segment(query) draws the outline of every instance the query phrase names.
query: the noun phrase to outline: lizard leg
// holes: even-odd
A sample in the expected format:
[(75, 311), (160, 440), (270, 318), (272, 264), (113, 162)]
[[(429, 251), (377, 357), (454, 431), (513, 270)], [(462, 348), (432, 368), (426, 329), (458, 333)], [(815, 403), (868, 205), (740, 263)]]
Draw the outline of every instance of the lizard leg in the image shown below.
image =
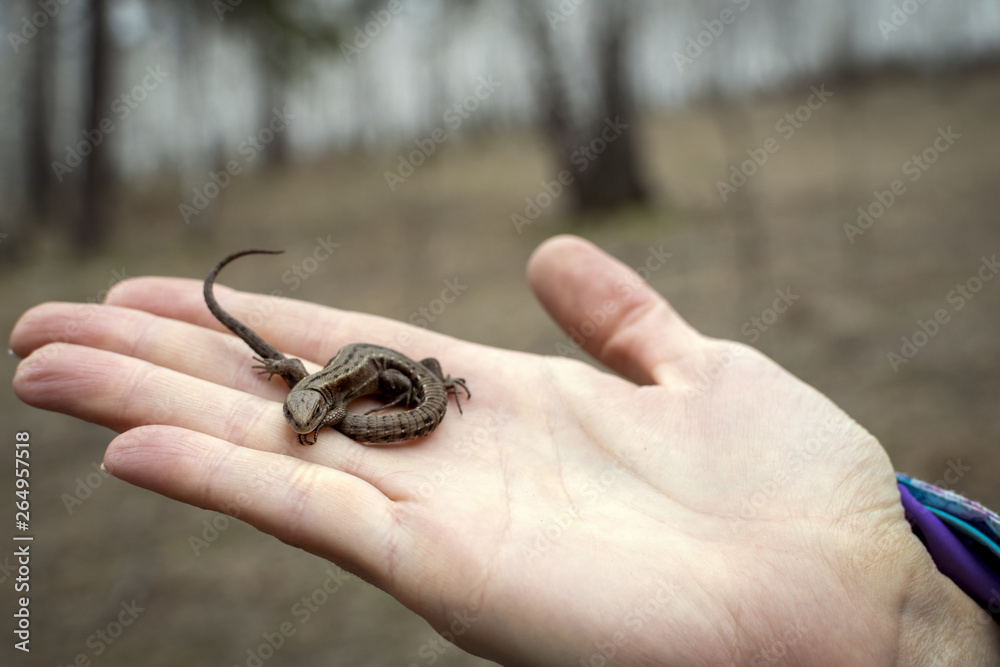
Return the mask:
[(399, 405), (409, 405), (413, 397), (413, 388), (412, 383), (406, 375), (396, 369), (387, 369), (380, 372), (378, 398), (390, 401), (384, 405), (374, 408), (363, 414), (367, 415)]
[(339, 403), (329, 409), (326, 415), (316, 428), (316, 433), (321, 428), (328, 426), (335, 428), (337, 424), (343, 421), (348, 414), (347, 407)]
[(453, 378), (449, 375), (443, 380), (448, 394), (453, 395), (456, 402), (456, 406), (461, 414), (464, 414), (461, 407), (458, 388), (460, 387), (467, 395), (467, 399), (471, 399), (471, 393), (466, 384), (466, 381), (462, 378)]
[(268, 374), (268, 381), (275, 375), (281, 376), (290, 387), (294, 386), (298, 382), (307, 375), (306, 369), (299, 359), (291, 359), (287, 358), (279, 359), (265, 359), (258, 357), (253, 357), (254, 360), (261, 363), (251, 367), (259, 370), (257, 374)]
[(419, 363), (424, 366), (440, 379), (440, 380), (445, 381), (445, 376), (439, 362), (436, 358), (427, 358), (420, 361)]
[(460, 378), (453, 378), (444, 374), (442, 369), (438, 360), (434, 358), (425, 358), (419, 362), (440, 379), (444, 384), (448, 393), (455, 396), (456, 405), (461, 415), (462, 413), (457, 387), (461, 387), (467, 395), (467, 399), (471, 399), (471, 393), (468, 388), (464, 379)]

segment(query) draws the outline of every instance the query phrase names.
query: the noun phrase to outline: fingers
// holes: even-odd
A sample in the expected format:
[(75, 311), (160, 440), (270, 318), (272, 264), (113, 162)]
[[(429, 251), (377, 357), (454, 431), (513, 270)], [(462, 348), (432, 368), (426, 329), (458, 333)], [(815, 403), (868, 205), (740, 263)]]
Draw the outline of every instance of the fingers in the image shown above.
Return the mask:
[[(350, 313), (323, 306), (279, 296), (244, 293), (216, 284), (214, 292), (221, 306), (240, 321), (246, 324), (268, 342), (290, 355), (323, 365), (346, 343), (363, 341), (405, 351), (413, 358), (446, 357), (445, 351), (455, 348), (457, 341), (442, 335), (385, 318), (358, 313)], [(209, 312), (202, 297), (202, 282), (189, 279), (146, 277), (132, 279), (116, 284), (106, 299), (107, 304), (141, 310), (167, 318), (185, 321), (217, 330), (225, 329)]]
[(61, 412), (120, 431), (147, 424), (170, 424), (200, 431), (238, 443), (273, 443), (277, 446), (288, 443), (279, 403), (221, 386), (130, 357), (89, 347), (57, 343), (41, 348), (19, 364), (13, 382), (15, 392), (21, 400), (36, 407)]
[(225, 386), (279, 400), (287, 393), (287, 387), (278, 378), (266, 383), (252, 368), (251, 350), (236, 337), (177, 320), (160, 317), (139, 310), (94, 304), (46, 303), (31, 309), (20, 318), (11, 335), (11, 348), (22, 358), (49, 343), (64, 342), (119, 353)]
[(703, 338), (683, 320), (658, 293), (651, 288), (631, 269), (585, 240), (571, 236), (559, 236), (548, 240), (535, 251), (528, 265), (528, 279), (539, 301), (559, 325), (594, 358), (639, 384), (664, 383), (677, 373), (676, 362), (700, 349)]
[[(142, 425), (163, 424), (198, 432), (248, 448), (290, 456), (346, 471), (366, 479), (376, 479), (392, 468), (392, 457), (370, 448), (343, 446), (348, 439), (332, 429), (324, 429), (318, 447), (301, 446), (282, 416), (280, 398), (271, 400), (219, 385), (133, 358), (93, 348), (57, 343), (39, 349), (19, 364), (13, 383), (15, 392), (21, 400), (35, 407), (60, 412), (123, 432)], [(329, 446), (339, 439), (339, 446)]]
[(295, 458), (238, 447), (217, 438), (176, 427), (150, 426), (135, 429), (118, 436), (109, 446), (104, 459), (105, 467), (116, 477), (180, 501), (232, 515), (286, 542), (342, 564), (350, 570), (377, 583), (385, 579), (386, 552), (391, 542), (391, 529), (394, 524), (392, 502), (366, 482), (349, 474)]

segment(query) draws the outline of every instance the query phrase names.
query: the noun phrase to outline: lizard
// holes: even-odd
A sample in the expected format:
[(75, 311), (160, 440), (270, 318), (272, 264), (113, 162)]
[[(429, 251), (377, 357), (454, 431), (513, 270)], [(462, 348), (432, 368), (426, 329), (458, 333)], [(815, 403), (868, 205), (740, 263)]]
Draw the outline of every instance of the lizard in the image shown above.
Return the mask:
[[(308, 374), (301, 360), (285, 356), (251, 329), (221, 308), (214, 296), (213, 285), (221, 269), (237, 258), (251, 254), (279, 254), (284, 251), (249, 249), (230, 254), (215, 265), (205, 279), (203, 292), (207, 307), (219, 322), (241, 339), (255, 352), (259, 374), (279, 375), (290, 389), (283, 406), (283, 414), (303, 445), (315, 444), (320, 428), (331, 426), (358, 442), (366, 444), (387, 444), (422, 437), (434, 431), (445, 415), (449, 395), (454, 395), (460, 412), (458, 388), (472, 398), (464, 379), (444, 375), (439, 362), (431, 357), (418, 362), (393, 349), (368, 343), (356, 343), (343, 346), (320, 371)], [(372, 395), (388, 403), (362, 415), (348, 412), (347, 407), (355, 398)], [(395, 406), (406, 407), (403, 411), (375, 416), (371, 414)], [(311, 443), (308, 439), (310, 432), (314, 435)]]

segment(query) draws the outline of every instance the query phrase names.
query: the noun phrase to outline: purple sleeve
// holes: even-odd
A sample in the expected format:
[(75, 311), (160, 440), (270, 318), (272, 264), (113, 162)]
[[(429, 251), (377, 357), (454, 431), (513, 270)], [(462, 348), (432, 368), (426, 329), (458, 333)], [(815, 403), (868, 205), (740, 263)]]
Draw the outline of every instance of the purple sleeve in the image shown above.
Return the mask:
[(919, 530), (928, 551), (939, 570), (951, 579), (967, 594), (993, 613), (1000, 611), (1000, 576), (952, 532), (944, 522), (913, 497), (906, 485), (898, 484), (906, 517), (913, 527)]

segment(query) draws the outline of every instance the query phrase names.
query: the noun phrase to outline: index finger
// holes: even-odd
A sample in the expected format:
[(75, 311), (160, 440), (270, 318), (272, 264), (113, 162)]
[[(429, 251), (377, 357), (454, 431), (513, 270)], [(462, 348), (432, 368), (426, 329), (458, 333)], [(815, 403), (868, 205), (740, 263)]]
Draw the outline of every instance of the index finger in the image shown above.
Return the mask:
[[(343, 344), (362, 341), (397, 349), (416, 359), (428, 357), (447, 358), (446, 352), (465, 347), (468, 343), (418, 327), (379, 316), (346, 311), (280, 296), (242, 292), (217, 284), (214, 291), (217, 299), (224, 309), (271, 344), (295, 356), (324, 364)], [(210, 313), (202, 296), (202, 282), (190, 279), (159, 277), (139, 277), (118, 283), (108, 293), (105, 303), (144, 311), (160, 316), (192, 323), (218, 330), (226, 330)]]

